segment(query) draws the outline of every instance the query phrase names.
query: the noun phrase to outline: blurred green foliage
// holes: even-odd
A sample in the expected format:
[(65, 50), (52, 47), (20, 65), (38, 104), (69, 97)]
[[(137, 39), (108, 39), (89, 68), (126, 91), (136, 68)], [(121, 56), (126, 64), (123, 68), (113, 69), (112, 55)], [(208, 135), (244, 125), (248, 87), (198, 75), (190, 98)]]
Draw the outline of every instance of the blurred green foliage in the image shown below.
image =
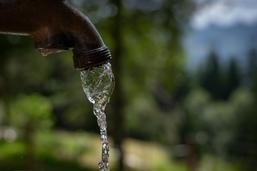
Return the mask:
[(51, 117), (52, 113), (52, 106), (48, 99), (44, 97), (39, 95), (33, 94), (34, 95), (25, 96), (21, 96), (19, 97), (11, 104), (10, 123), (18, 128), (24, 129), (24, 128), (27, 124), (31, 123), (35, 129), (45, 129), (50, 128), (51, 124), (52, 126), (52, 121)]
[[(234, 57), (224, 65), (216, 53), (212, 51), (200, 67), (193, 71), (188, 71), (185, 66), (186, 58), (181, 45), (181, 39), (183, 35), (184, 25), (194, 8), (193, 3), (189, 0), (164, 0), (160, 6), (152, 4), (152, 11), (139, 3), (130, 5), (127, 1), (123, 3), (122, 34), (122, 55), (119, 76), (124, 99), (123, 115), (125, 115), (124, 127), (126, 136), (146, 141), (153, 141), (164, 146), (166, 152), (170, 156), (169, 160), (143, 161), (150, 163), (156, 163), (155, 170), (192, 170), (207, 171), (210, 167), (212, 170), (243, 171), (254, 170), (257, 157), (257, 137), (256, 139), (257, 113), (256, 105), (257, 99), (257, 54), (254, 48), (245, 59), (247, 66), (242, 68)], [(87, 103), (82, 91), (78, 72), (74, 71), (72, 64), (71, 52), (65, 52), (44, 58), (35, 50), (32, 40), (28, 38), (9, 36), (0, 36), (0, 166), (0, 170), (11, 171), (26, 167), (24, 165), (28, 151), (31, 146), (31, 135), (34, 140), (34, 159), (42, 170), (88, 170), (80, 166), (76, 158), (87, 154), (91, 155), (97, 152), (91, 148), (96, 144), (91, 136), (84, 138), (82, 134), (77, 135), (78, 131), (98, 132), (97, 124), (89, 103)], [(117, 11), (114, 1), (88, 0), (86, 1), (73, 1), (77, 6), (89, 15), (100, 31), (107, 45), (113, 49), (115, 45), (114, 20)], [(17, 127), (19, 138), (11, 144), (5, 140), (3, 133), (7, 127)], [(58, 129), (70, 131), (69, 136), (53, 131)], [(108, 108), (108, 122), (112, 123), (110, 110)], [(57, 154), (66, 157), (61, 159), (55, 156)], [(94, 167), (98, 159), (94, 158)], [(48, 133), (42, 134), (47, 129)], [(146, 150), (151, 151), (151, 147)], [(140, 149), (146, 146), (142, 145)]]

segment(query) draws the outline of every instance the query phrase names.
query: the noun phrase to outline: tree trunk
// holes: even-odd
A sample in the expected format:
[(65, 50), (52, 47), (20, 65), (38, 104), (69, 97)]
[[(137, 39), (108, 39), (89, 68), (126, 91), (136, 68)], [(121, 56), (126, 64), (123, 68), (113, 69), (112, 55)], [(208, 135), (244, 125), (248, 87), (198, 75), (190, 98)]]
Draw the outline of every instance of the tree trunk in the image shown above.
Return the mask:
[(33, 123), (28, 123), (25, 128), (25, 139), (27, 154), (26, 163), (26, 167), (28, 171), (34, 171), (35, 153), (35, 149), (34, 138), (34, 134)]
[(113, 69), (115, 76), (115, 88), (114, 93), (112, 99), (112, 103), (111, 122), (112, 120), (111, 126), (111, 130), (113, 138), (114, 143), (114, 147), (118, 150), (119, 154), (119, 159), (117, 167), (117, 169), (121, 171), (124, 170), (124, 153), (122, 145), (124, 137), (124, 95), (121, 77), (122, 75), (122, 52), (123, 48), (122, 29), (122, 1), (120, 0), (112, 0), (113, 4), (117, 7), (117, 13), (115, 17), (114, 18), (114, 22), (112, 28), (111, 26), (113, 37), (113, 41), (114, 45), (113, 50), (113, 58), (112, 63)]

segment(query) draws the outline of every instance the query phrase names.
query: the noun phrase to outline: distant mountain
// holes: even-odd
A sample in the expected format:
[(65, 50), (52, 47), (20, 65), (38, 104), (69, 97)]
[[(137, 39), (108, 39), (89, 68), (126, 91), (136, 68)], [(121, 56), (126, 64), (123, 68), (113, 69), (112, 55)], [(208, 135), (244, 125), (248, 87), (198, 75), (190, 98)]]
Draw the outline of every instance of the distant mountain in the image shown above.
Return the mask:
[(248, 25), (238, 24), (233, 26), (227, 27), (223, 27), (212, 25), (204, 29), (200, 30), (191, 29), (187, 29), (184, 36), (183, 41), (184, 48), (187, 54), (188, 60), (188, 67), (191, 69), (198, 66), (200, 63), (204, 62), (207, 56), (212, 49), (222, 58), (220, 59), (224, 62), (232, 56), (238, 58), (244, 64), (244, 58), (248, 53), (250, 49), (257, 48), (257, 22), (252, 25)]

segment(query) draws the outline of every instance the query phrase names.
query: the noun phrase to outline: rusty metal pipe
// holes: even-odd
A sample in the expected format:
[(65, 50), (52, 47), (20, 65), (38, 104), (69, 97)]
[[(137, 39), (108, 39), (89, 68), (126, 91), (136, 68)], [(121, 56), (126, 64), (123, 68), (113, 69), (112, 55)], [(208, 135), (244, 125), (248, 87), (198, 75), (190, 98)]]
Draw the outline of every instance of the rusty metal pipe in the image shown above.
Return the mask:
[(7, 34), (30, 36), (34, 39), (36, 48), (45, 53), (50, 53), (63, 50), (73, 49), (74, 68), (81, 70), (100, 65), (107, 62), (111, 57), (110, 52), (104, 43), (101, 37), (93, 25), (87, 17), (64, 0), (0, 0), (0, 33)]

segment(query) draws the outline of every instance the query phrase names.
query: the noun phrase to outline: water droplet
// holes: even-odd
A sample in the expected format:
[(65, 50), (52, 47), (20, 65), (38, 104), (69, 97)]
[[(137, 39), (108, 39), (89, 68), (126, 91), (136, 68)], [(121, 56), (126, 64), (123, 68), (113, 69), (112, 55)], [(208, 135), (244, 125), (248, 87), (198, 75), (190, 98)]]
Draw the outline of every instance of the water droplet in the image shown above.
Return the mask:
[(52, 49), (38, 48), (38, 50), (42, 56), (47, 56), (54, 53), (59, 53), (65, 50), (56, 49)]

